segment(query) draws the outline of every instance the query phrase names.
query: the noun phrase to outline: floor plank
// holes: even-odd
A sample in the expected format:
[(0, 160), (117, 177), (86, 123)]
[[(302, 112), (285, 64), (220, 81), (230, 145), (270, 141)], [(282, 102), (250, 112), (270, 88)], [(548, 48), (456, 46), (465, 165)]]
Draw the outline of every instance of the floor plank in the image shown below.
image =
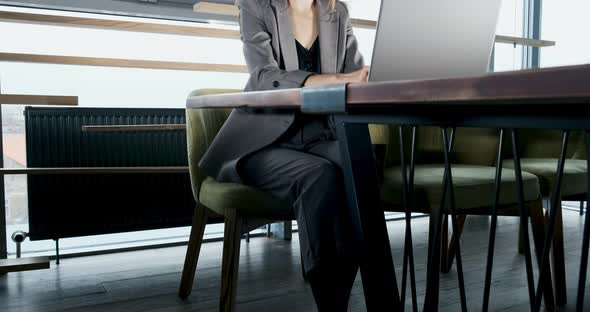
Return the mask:
[[(61, 265), (51, 264), (51, 269), (7, 274), (0, 277), (0, 311), (38, 312), (65, 311), (218, 311), (221, 265), (222, 242), (204, 244), (191, 297), (185, 301), (178, 299), (177, 292), (186, 247), (174, 247), (68, 259), (63, 259)], [(243, 241), (241, 245), (237, 307), (238, 311), (273, 311), (290, 312), (314, 310), (314, 302), (310, 289), (301, 276), (298, 237), (295, 233), (291, 242), (265, 238), (252, 238), (250, 244)], [(518, 219), (514, 218), (500, 218), (496, 246), (490, 311), (525, 311), (529, 308), (523, 256), (517, 254)], [(485, 217), (469, 217), (461, 241), (469, 310), (481, 310), (489, 220)], [(559, 311), (574, 311), (583, 221), (577, 212), (564, 210), (566, 266), (569, 304)], [(424, 296), (428, 218), (413, 219), (418, 301), (421, 307)], [(440, 311), (459, 311), (460, 307), (456, 270), (454, 266), (450, 273), (441, 275)], [(404, 222), (394, 221), (387, 224), (398, 276), (401, 281), (401, 257), (403, 249)], [(348, 311), (365, 311), (362, 287), (359, 274), (355, 283)], [(590, 290), (585, 310), (590, 310)], [(410, 306), (409, 295), (405, 304)], [(538, 268), (534, 265), (535, 275)]]

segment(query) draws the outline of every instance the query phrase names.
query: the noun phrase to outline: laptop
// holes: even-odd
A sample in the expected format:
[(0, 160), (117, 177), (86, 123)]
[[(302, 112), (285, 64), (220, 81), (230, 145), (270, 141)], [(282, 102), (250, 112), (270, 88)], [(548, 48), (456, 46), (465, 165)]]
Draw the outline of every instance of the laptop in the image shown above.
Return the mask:
[(494, 44), (501, 3), (501, 0), (382, 0), (376, 35), (372, 61), (368, 81), (381, 81), (450, 78), (484, 75), (488, 71), (490, 59)]

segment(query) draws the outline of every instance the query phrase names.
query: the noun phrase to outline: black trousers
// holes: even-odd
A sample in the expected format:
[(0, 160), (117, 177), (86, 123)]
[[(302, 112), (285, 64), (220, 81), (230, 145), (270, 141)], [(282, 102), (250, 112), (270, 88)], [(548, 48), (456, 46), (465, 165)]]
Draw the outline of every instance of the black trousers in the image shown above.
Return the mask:
[(350, 216), (345, 200), (343, 177), (340, 157), (339, 144), (326, 120), (316, 118), (298, 123), (286, 137), (275, 144), (253, 154), (243, 159), (240, 168), (240, 175), (245, 182), (276, 197), (292, 203), (293, 213), (297, 219), (302, 260), (306, 273), (317, 267), (351, 259), (341, 259), (354, 256), (355, 239), (352, 235)]

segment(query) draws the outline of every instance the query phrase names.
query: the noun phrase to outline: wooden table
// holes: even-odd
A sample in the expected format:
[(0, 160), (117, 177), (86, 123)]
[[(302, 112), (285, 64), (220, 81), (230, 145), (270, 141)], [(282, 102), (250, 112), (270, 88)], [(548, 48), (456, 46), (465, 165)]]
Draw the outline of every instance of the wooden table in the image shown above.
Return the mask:
[[(334, 114), (342, 150), (347, 191), (350, 206), (356, 214), (357, 228), (363, 235), (364, 250), (361, 271), (366, 303), (368, 311), (396, 311), (400, 309), (400, 302), (383, 213), (380, 207), (376, 176), (372, 169), (374, 164), (367, 124), (393, 124), (407, 126), (436, 126), (444, 129), (458, 127), (483, 127), (503, 129), (534, 128), (590, 131), (590, 112), (582, 105), (590, 103), (590, 65), (501, 73), (471, 78), (353, 84), (345, 87), (341, 103), (326, 105), (315, 103), (313, 93), (327, 94), (332, 91), (335, 99), (340, 95), (329, 87), (324, 89), (294, 89), (273, 91), (210, 95), (190, 98), (187, 102), (187, 109), (210, 108), (269, 108), (291, 110), (303, 110), (307, 113), (313, 113), (316, 105), (317, 113)], [(435, 261), (429, 261), (425, 303), (424, 310), (433, 311), (438, 309), (439, 274)], [(578, 309), (582, 306), (590, 230), (590, 214), (586, 214), (579, 284)], [(543, 270), (548, 266), (549, 245), (555, 225), (556, 208), (550, 213), (549, 234), (543, 252)], [(539, 279), (535, 297), (532, 272), (528, 272), (531, 307), (538, 311), (541, 301)], [(431, 245), (432, 259), (437, 259), (436, 251), (441, 249)], [(450, 164), (446, 162), (447, 181), (451, 178)], [(522, 208), (521, 224), (528, 216)], [(530, 250), (526, 250), (526, 261), (530, 263)]]

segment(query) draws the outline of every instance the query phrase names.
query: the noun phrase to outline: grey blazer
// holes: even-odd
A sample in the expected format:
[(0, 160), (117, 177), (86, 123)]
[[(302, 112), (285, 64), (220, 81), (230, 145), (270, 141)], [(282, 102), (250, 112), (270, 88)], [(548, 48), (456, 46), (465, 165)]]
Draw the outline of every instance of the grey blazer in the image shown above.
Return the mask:
[[(253, 91), (300, 88), (311, 73), (299, 70), (295, 41), (291, 28), (288, 0), (239, 0), (240, 14), (239, 21), (244, 53), (250, 76), (244, 91)], [(230, 115), (201, 160), (199, 166), (210, 176), (221, 182), (241, 182), (238, 171), (239, 161), (245, 156), (272, 144), (290, 127), (294, 120), (294, 114), (271, 110), (259, 111), (236, 109)], [(353, 32), (348, 11), (344, 4), (338, 1), (334, 12), (329, 7), (329, 0), (316, 0), (320, 45), (320, 53), (321, 73), (326, 74), (354, 72), (364, 66), (364, 61), (358, 50), (358, 44)]]

